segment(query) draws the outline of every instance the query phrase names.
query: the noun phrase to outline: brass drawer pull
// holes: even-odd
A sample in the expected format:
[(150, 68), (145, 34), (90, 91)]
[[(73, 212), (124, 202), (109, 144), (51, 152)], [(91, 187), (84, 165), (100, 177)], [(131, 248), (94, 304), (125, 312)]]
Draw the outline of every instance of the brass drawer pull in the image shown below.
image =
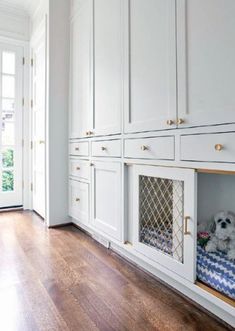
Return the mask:
[(221, 151), (223, 149), (223, 145), (221, 144), (216, 144), (215, 147), (216, 152), (217, 151)]
[(80, 202), (80, 199), (78, 198), (76, 198), (76, 202)]
[(142, 151), (144, 151), (148, 150), (148, 147), (144, 145), (142, 145), (141, 148)]
[(80, 167), (76, 167), (76, 170), (79, 171), (80, 169)]
[(190, 216), (185, 216), (184, 221), (184, 235), (190, 235), (191, 233), (192, 232), (188, 231), (188, 221), (191, 219)]
[(174, 121), (172, 120), (167, 120), (166, 124), (167, 122), (167, 126), (168, 124), (170, 126), (174, 124)]
[(79, 147), (77, 147), (76, 146), (75, 151), (79, 151)]
[(180, 125), (185, 123), (184, 119), (180, 118), (179, 118), (177, 122), (179, 126)]

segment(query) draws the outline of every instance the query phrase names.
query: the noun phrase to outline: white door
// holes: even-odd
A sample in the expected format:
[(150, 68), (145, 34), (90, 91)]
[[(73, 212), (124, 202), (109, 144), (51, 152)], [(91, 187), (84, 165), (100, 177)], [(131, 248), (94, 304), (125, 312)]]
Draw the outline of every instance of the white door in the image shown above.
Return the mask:
[[(129, 77), (129, 100), (124, 102), (126, 106), (125, 115), (125, 132), (137, 132), (154, 130), (175, 128), (176, 112), (176, 40), (175, 35), (176, 31), (175, 26), (175, 0), (150, 0), (146, 1), (140, 0), (129, 0), (129, 7), (125, 9), (129, 12), (126, 19), (126, 29), (125, 36), (129, 35), (129, 41), (126, 42), (126, 49), (129, 50), (129, 69), (127, 65), (125, 71)], [(128, 7), (128, 0), (125, 5)]]
[(94, 129), (94, 135), (113, 134), (121, 133), (121, 123), (123, 108), (123, 20), (123, 0), (100, 0), (98, 1), (94, 1), (94, 90), (94, 111), (93, 115)]
[(71, 46), (70, 57), (71, 61), (70, 72), (70, 106), (69, 125), (70, 129), (69, 132), (70, 138), (79, 138), (86, 137), (92, 129), (93, 93), (92, 82), (93, 75), (92, 70), (92, 42), (93, 28), (92, 30), (93, 11), (92, 0), (84, 0), (77, 13), (72, 17), (71, 24)]
[(22, 127), (23, 73), (23, 48), (0, 43), (0, 126), (1, 130), (0, 139), (0, 208), (23, 206), (22, 187), (22, 154), (23, 150), (22, 137)]
[(138, 165), (134, 166), (133, 193), (133, 213), (134, 235), (134, 248), (151, 259), (192, 282), (195, 282), (196, 236), (196, 175), (194, 170), (185, 169), (167, 168)]
[(45, 219), (45, 183), (46, 179), (45, 172), (45, 134), (46, 124), (45, 120), (46, 98), (46, 47), (45, 30), (40, 35), (32, 45), (32, 58), (33, 62), (32, 71), (32, 131), (33, 177), (32, 189), (33, 193), (33, 209), (41, 216)]
[(121, 196), (121, 163), (117, 162), (100, 162), (96, 161), (93, 166), (92, 175), (92, 225), (102, 232), (118, 240), (121, 240), (122, 228)]
[(235, 55), (235, 30), (234, 26), (235, 8), (235, 0), (177, 0), (178, 50), (178, 116), (182, 123), (178, 127), (187, 127), (235, 122), (235, 67), (234, 63)]

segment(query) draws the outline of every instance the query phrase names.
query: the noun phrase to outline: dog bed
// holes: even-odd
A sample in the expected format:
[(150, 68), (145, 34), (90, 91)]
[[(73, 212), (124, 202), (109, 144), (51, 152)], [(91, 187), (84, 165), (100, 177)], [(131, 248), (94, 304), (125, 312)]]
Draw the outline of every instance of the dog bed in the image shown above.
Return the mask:
[(221, 252), (211, 253), (206, 252), (205, 249), (198, 245), (197, 252), (197, 278), (204, 283), (220, 292), (233, 299), (235, 299), (235, 262), (227, 258), (227, 255)]

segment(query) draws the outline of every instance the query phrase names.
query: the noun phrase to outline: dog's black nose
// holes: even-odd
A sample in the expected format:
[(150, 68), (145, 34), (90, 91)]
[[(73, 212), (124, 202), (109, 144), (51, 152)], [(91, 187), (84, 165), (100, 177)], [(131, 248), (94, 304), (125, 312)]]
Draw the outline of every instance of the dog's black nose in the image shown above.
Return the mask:
[(224, 222), (221, 223), (221, 228), (226, 228), (227, 226), (228, 225)]

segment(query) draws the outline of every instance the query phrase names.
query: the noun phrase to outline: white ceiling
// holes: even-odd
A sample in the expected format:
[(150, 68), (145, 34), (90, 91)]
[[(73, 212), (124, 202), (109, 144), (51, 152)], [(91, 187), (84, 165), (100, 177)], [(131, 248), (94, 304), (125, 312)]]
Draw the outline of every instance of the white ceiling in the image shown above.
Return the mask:
[(40, 0), (0, 0), (0, 5), (3, 7), (7, 7), (8, 9), (12, 8), (13, 10), (17, 10), (21, 11), (26, 12), (30, 15), (32, 15), (39, 4), (40, 2)]

